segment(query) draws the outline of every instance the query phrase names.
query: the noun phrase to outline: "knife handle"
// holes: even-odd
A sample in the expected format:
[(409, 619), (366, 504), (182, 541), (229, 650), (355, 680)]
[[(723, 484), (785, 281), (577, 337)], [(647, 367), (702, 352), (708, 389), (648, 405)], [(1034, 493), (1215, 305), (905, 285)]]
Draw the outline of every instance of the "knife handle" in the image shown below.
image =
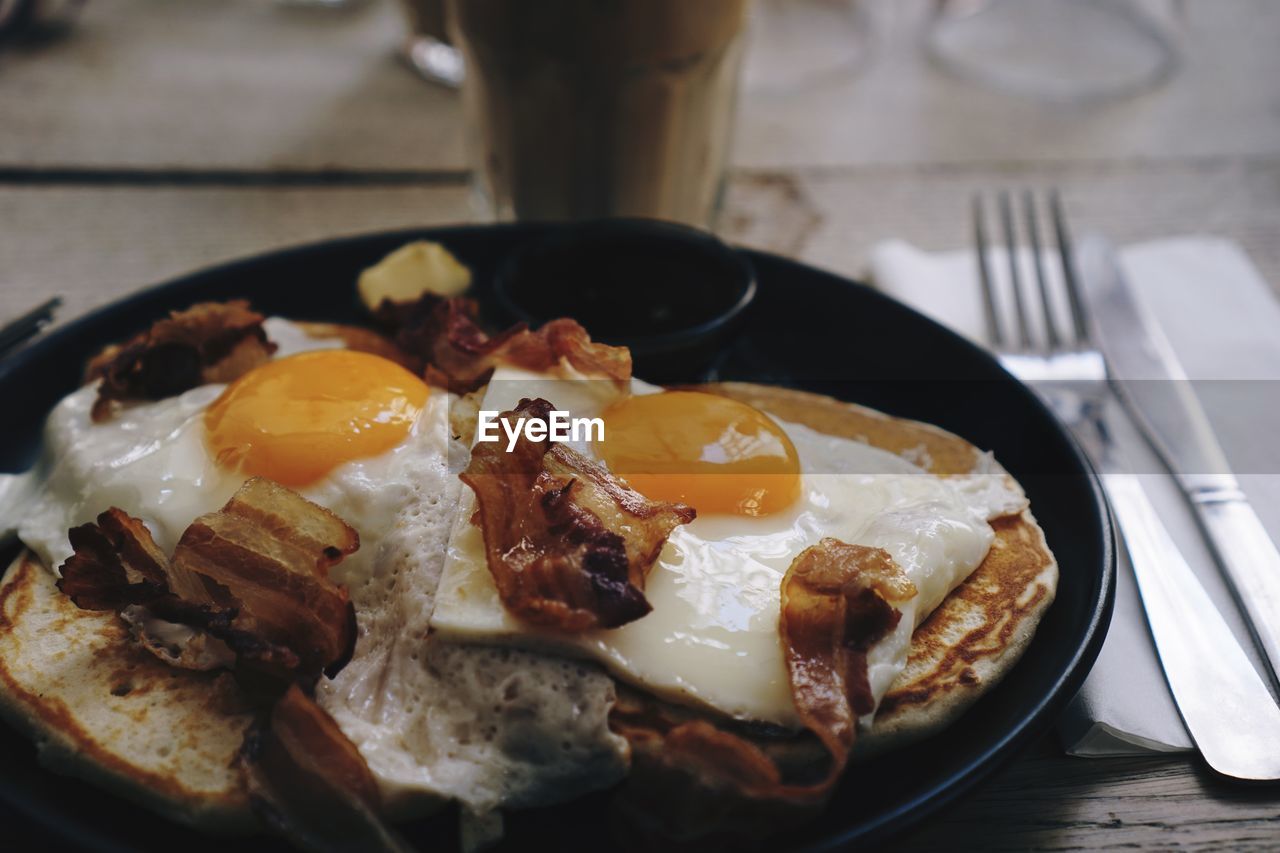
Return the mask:
[(1147, 619), (1167, 681), (1189, 733), (1209, 765), (1224, 775), (1254, 780), (1280, 779), (1280, 708), (1167, 531), (1135, 474), (1103, 474), (1101, 479), (1130, 556)]
[(1273, 676), (1280, 682), (1280, 553), (1246, 497), (1237, 490), (1201, 490), (1189, 492), (1189, 496), (1215, 553), (1237, 595), (1262, 646)]

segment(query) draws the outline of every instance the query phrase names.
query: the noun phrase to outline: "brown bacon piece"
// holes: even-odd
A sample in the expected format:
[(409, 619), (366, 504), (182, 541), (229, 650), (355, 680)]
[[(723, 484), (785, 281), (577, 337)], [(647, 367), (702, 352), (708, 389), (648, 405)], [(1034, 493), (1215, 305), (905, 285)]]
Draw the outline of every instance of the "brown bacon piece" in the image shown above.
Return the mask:
[(894, 631), (902, 615), (896, 608), (916, 594), (916, 588), (885, 550), (844, 543), (829, 536), (796, 557), (783, 580), (780, 630), (793, 697), (803, 724), (821, 740), (832, 755), (832, 768), (823, 786), (830, 788), (843, 769), (856, 734), (856, 718), (874, 711), (875, 703), (868, 680), (867, 652), (873, 644)]
[(537, 371), (549, 370), (559, 364), (562, 359), (579, 372), (589, 376), (604, 376), (620, 384), (628, 383), (633, 372), (630, 351), (625, 347), (615, 347), (592, 341), (588, 333), (577, 321), (565, 317), (549, 321), (534, 331), (525, 331), (512, 337), (501, 350), (502, 359), (514, 365)]
[(385, 299), (377, 313), (378, 320), (394, 332), (396, 345), (427, 363), (427, 377), (457, 393), (465, 393), (484, 383), (494, 366), (495, 353), (511, 338), (526, 331), (526, 326), (519, 324), (496, 336), (490, 336), (480, 327), (478, 303), (466, 297), (442, 298), (433, 294), (425, 294), (413, 303), (395, 303)]
[(171, 559), (163, 554), (142, 522), (113, 507), (100, 515), (97, 522), (70, 531), (75, 554), (62, 564), (58, 587), (83, 609), (117, 610), (141, 646), (173, 666), (204, 671), (234, 664), (242, 696), (266, 710), (264, 720), (247, 732), (237, 762), (256, 812), (272, 827), (305, 849), (324, 851), (407, 851), (411, 849), (381, 820), (378, 786), (362, 756), (333, 720), (299, 687), (299, 680), (312, 685), (323, 666), (338, 667), (351, 655), (355, 637), (354, 611), (345, 592), (328, 578), (329, 569), (358, 548), (358, 535), (336, 515), (269, 480), (254, 478), (245, 483), (221, 510), (199, 517), (186, 529)]
[(149, 602), (167, 592), (167, 560), (142, 522), (113, 507), (98, 516), (97, 524), (89, 523), (69, 530), (69, 539), (75, 553), (62, 565), (58, 588), (82, 609), (119, 611), (129, 606)]
[[(818, 810), (814, 802), (783, 798), (776, 793), (782, 786), (777, 761), (768, 743), (706, 719), (672, 720), (663, 711), (633, 716), (615, 708), (610, 720), (613, 729), (628, 740), (632, 754), (632, 770), (612, 801), (615, 832), (628, 849), (647, 850), (701, 851), (760, 846), (769, 835), (812, 816)], [(642, 700), (641, 705), (651, 712), (655, 700)], [(825, 753), (820, 747), (813, 761), (824, 761)]]
[(603, 376), (622, 384), (630, 380), (632, 367), (630, 353), (625, 347), (615, 347), (593, 342), (583, 327), (572, 319), (555, 319), (532, 332), (521, 322), (496, 335), (489, 335), (480, 327), (478, 305), (474, 300), (464, 297), (443, 298), (427, 293), (415, 303), (403, 304), (384, 301), (377, 312), (378, 319), (395, 332), (396, 345), (426, 362), (428, 379), (457, 393), (466, 393), (484, 383), (498, 363), (504, 362), (536, 371), (550, 370), (564, 360), (576, 370), (589, 376)]
[(262, 326), (263, 316), (252, 310), (244, 299), (223, 303), (199, 303), (183, 311), (176, 311), (124, 343), (108, 347), (90, 361), (86, 371), (86, 381), (102, 379), (92, 413), (95, 422), (110, 417), (114, 401), (164, 399), (205, 383), (230, 381), (263, 363), (276, 351), (276, 345), (268, 340)]
[(615, 804), (623, 820), (650, 839), (683, 842), (749, 838), (812, 813), (824, 803), (843, 771), (855, 739), (857, 717), (875, 709), (867, 677), (867, 650), (894, 630), (902, 616), (899, 607), (917, 591), (886, 551), (825, 539), (796, 557), (783, 580), (780, 630), (792, 692), (801, 720), (827, 756), (819, 773), (813, 761), (789, 763), (763, 741), (712, 723), (706, 718), (680, 719), (642, 702), (620, 703), (611, 717), (611, 727), (628, 739), (633, 751), (633, 772)]
[[(473, 489), (478, 503), (477, 518), (484, 537), (487, 562), (502, 601), (510, 611), (529, 622), (568, 631), (616, 627), (645, 615), (651, 608), (643, 594), (645, 576), (674, 527), (694, 519), (694, 509), (683, 505), (650, 501), (614, 477), (605, 468), (562, 445), (531, 441), (522, 433), (511, 453), (497, 443), (478, 443), (461, 478)], [(503, 420), (548, 420), (552, 405), (544, 399), (522, 400), (515, 410), (501, 414)]]
[(328, 570), (360, 547), (357, 533), (337, 516), (286, 488), (264, 478), (254, 478), (246, 482), (221, 510), (198, 517), (183, 534), (173, 554), (173, 564), (200, 577), (207, 587), (228, 593), (239, 611), (232, 627), (294, 651), (308, 672), (346, 663), (354, 640), (354, 613), (346, 590), (329, 579)]
[[(142, 522), (113, 507), (99, 516), (97, 524), (84, 525), (70, 531), (74, 554), (62, 566), (58, 587), (83, 609), (123, 611), (130, 607), (132, 623), (155, 619), (196, 629), (227, 644), (240, 660), (276, 676), (334, 671), (349, 659), (355, 636), (354, 612), (346, 591), (328, 578), (328, 569), (358, 548), (358, 535), (337, 516), (268, 479), (256, 478), (247, 481), (221, 510), (197, 518), (184, 533), (171, 559), (164, 556)], [(176, 664), (195, 658), (170, 649), (162, 658)], [(160, 646), (147, 645), (156, 654)]]
[[(118, 611), (142, 646), (166, 662), (182, 668), (205, 669), (205, 657), (189, 646), (225, 644), (240, 658), (277, 673), (298, 671), (301, 662), (294, 652), (233, 627), (239, 604), (227, 593), (215, 597), (216, 587), (206, 586), (202, 578), (165, 557), (142, 522), (113, 507), (98, 516), (97, 523), (84, 524), (69, 531), (74, 553), (61, 567), (57, 587), (82, 609)], [(177, 636), (182, 628), (189, 629), (190, 643), (184, 641), (181, 648), (158, 642), (138, 630), (141, 623), (149, 626), (152, 635), (169, 625), (169, 634)]]
[(267, 723), (249, 732), (237, 760), (255, 811), (266, 824), (302, 849), (317, 851), (408, 851), (412, 849), (378, 816), (381, 805), (377, 784), (362, 756), (329, 715), (295, 684), (273, 706)]

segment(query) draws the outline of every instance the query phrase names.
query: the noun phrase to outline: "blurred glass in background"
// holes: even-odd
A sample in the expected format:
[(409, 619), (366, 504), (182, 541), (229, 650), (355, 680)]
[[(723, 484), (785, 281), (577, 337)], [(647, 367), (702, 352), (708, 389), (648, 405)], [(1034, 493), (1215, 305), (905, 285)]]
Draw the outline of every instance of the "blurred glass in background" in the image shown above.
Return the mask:
[(446, 8), (452, 41), (463, 54), (466, 70), (463, 94), (476, 187), (484, 212), (499, 219), (571, 220), (618, 216), (658, 218), (711, 228), (721, 203), (747, 22), (748, 0), (448, 0)]
[(402, 49), (403, 57), (427, 80), (452, 87), (461, 86), (464, 74), (464, 67), (461, 55), (450, 43), (446, 21), (445, 0), (400, 0), (410, 30)]
[(753, 0), (746, 63), (743, 73), (744, 87), (749, 93), (788, 94), (813, 86), (845, 79), (861, 70), (872, 53), (872, 17), (865, 0)]
[(1180, 58), (1171, 34), (1184, 12), (1182, 0), (942, 0), (937, 0), (934, 16), (924, 35), (927, 53), (943, 70), (1000, 91), (1047, 101), (1086, 101), (1139, 94), (1164, 82), (1175, 72)]

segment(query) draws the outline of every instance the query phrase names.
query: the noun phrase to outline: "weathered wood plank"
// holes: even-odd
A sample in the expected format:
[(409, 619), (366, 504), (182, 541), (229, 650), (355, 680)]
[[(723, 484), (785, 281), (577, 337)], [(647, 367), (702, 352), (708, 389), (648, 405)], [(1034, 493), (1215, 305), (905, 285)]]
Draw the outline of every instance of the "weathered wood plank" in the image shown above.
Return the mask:
[[(893, 236), (935, 249), (963, 246), (969, 241), (968, 206), (971, 192), (994, 187), (1060, 186), (1077, 229), (1099, 228), (1120, 243), (1201, 231), (1239, 240), (1273, 286), (1280, 284), (1280, 161), (991, 168), (965, 167), (737, 174), (731, 186), (723, 231), (732, 240), (798, 257), (848, 275), (862, 274), (872, 245)], [(365, 231), (468, 220), (472, 214), (465, 185), (436, 186), (255, 187), (0, 186), (0, 317), (16, 314), (43, 293), (58, 292), (67, 299), (64, 320), (138, 288), (212, 262), (288, 244)]]
[[(458, 170), (466, 164), (457, 94), (420, 81), (392, 53), (405, 32), (395, 2), (374, 0), (343, 10), (303, 9), (264, 0), (118, 0), (87, 4), (82, 21), (66, 39), (0, 51), (0, 167), (113, 167), (250, 169)], [(1230, 0), (1191, 4), (1177, 38), (1185, 49), (1184, 67), (1169, 86), (1133, 99), (1090, 108), (1054, 107), (1020, 100), (951, 79), (928, 64), (917, 44), (930, 4), (925, 0), (863, 0), (876, 20), (871, 39), (874, 56), (863, 72), (784, 92), (748, 91), (742, 100), (735, 162), (756, 169), (883, 164), (1038, 162), (1266, 155), (1280, 151), (1280, 115), (1270, 81), (1280, 78), (1280, 7), (1265, 0)]]
[(458, 94), (424, 82), (395, 53), (406, 32), (397, 6), (389, 0), (354, 4), (348, 9), (307, 8), (260, 0), (117, 0), (87, 4), (79, 24), (62, 40), (0, 50), (0, 165), (27, 167), (102, 167), (274, 169), (457, 169), (464, 163)]
[[(6, 225), (0, 232), (0, 318), (19, 312), (40, 293), (60, 293), (66, 301), (59, 319), (63, 322), (139, 288), (214, 262), (286, 245), (363, 232), (467, 221), (472, 217), (471, 195), (464, 184), (438, 185), (317, 187), (205, 186), (0, 186), (0, 206)], [(765, 177), (744, 179), (735, 185), (731, 212), (725, 218), (734, 222), (733, 236), (784, 254), (800, 251), (818, 215), (799, 199), (795, 181)]]
[(1250, 786), (1227, 782), (1188, 758), (1157, 758), (1075, 759), (1062, 755), (1053, 740), (1042, 740), (983, 785), (901, 840), (901, 851), (971, 850), (996, 851), (1042, 851), (1212, 849), (1272, 851), (1280, 842), (1280, 795), (1274, 786)]
[(1075, 233), (1098, 230), (1120, 244), (1190, 234), (1210, 234), (1237, 240), (1273, 287), (1280, 286), (1280, 158), (1276, 157), (1255, 160), (1215, 159), (1171, 163), (1149, 162), (1082, 164), (1027, 164), (999, 167), (941, 166), (922, 169), (802, 170), (797, 177), (799, 203), (818, 211), (821, 221), (802, 246), (805, 260), (844, 271), (859, 269), (874, 243), (897, 237), (933, 250), (971, 245), (970, 205), (974, 192), (982, 191), (1060, 188)]

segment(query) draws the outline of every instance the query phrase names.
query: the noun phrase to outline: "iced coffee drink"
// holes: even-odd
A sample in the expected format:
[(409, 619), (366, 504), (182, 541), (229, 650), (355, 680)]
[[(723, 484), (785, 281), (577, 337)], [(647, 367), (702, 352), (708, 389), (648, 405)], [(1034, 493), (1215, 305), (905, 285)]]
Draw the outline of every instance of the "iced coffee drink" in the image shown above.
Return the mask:
[(463, 51), (467, 72), (464, 94), (478, 185), (498, 219), (563, 220), (616, 216), (654, 217), (707, 227), (718, 205), (732, 125), (748, 0), (447, 0), (453, 41)]

